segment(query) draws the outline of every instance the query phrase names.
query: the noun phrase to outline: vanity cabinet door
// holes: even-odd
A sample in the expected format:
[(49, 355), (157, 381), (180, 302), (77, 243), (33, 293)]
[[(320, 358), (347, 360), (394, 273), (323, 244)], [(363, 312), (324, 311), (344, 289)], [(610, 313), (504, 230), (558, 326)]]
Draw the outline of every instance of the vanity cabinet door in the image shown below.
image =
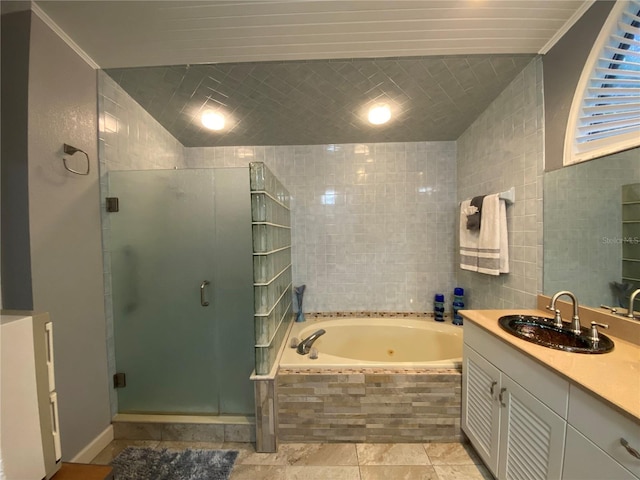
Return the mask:
[(563, 475), (563, 480), (637, 480), (638, 478), (629, 472), (597, 446), (572, 427), (570, 424), (567, 429), (567, 439), (565, 451)]
[(534, 397), (508, 376), (503, 374), (498, 399), (501, 408), (500, 425), (500, 438), (498, 479), (526, 479), (537, 480), (558, 479), (562, 477), (562, 466), (566, 425), (566, 421)]
[(484, 462), (494, 475), (497, 473), (498, 459), (498, 442), (500, 419), (499, 421), (500, 410), (497, 396), (500, 389), (500, 372), (496, 367), (486, 360), (474, 350), (465, 344), (464, 349), (462, 396), (462, 415), (461, 419), (462, 429), (468, 437)]

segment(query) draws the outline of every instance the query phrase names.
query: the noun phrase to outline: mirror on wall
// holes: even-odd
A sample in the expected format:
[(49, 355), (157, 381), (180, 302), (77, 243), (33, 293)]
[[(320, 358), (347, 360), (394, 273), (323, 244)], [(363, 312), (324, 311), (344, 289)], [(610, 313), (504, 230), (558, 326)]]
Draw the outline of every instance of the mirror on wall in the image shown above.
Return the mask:
[(544, 275), (543, 292), (549, 296), (561, 290), (569, 290), (575, 293), (581, 305), (598, 307), (602, 304), (616, 307), (623, 306), (628, 299), (628, 292), (620, 292), (630, 280), (623, 278), (623, 251), (636, 241), (640, 244), (640, 235), (630, 234), (639, 231), (640, 227), (623, 227), (623, 220), (629, 222), (623, 215), (623, 186), (640, 182), (640, 148), (634, 149), (545, 173), (544, 178)]

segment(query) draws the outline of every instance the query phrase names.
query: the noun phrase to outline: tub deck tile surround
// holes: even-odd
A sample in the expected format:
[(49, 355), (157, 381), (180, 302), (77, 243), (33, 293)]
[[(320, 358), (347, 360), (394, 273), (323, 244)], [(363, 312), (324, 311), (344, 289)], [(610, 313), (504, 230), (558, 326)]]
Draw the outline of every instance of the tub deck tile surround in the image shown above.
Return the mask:
[(461, 371), (453, 369), (408, 369), (358, 368), (327, 371), (318, 369), (293, 369), (281, 368), (278, 373), (276, 386), (277, 396), (278, 440), (282, 442), (349, 442), (382, 443), (451, 442), (460, 441)]

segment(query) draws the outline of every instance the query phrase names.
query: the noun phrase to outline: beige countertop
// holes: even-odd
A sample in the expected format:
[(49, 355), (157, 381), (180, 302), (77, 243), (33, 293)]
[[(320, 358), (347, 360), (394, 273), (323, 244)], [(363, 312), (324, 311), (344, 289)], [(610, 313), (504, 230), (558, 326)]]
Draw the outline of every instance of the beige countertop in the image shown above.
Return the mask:
[(501, 329), (498, 323), (499, 317), (512, 314), (534, 315), (549, 317), (549, 312), (536, 310), (466, 310), (462, 312), (467, 320), (477, 325), (569, 381), (591, 392), (623, 413), (640, 423), (640, 346), (634, 344), (608, 334), (615, 344), (614, 350), (605, 354), (583, 354), (560, 351), (537, 345), (518, 338)]

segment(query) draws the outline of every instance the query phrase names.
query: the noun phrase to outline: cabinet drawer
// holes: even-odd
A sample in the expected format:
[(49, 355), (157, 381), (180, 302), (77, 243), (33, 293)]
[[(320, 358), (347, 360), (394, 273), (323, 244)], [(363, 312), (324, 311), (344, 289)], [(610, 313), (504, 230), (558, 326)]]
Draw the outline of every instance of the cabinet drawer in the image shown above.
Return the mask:
[(504, 373), (517, 380), (519, 384), (541, 401), (562, 418), (566, 420), (569, 387), (569, 383), (549, 369), (544, 367), (516, 349), (471, 322), (464, 322), (464, 342), (474, 349), (494, 365), (498, 366)]
[(640, 460), (631, 455), (620, 442), (621, 438), (625, 439), (631, 446), (640, 452), (640, 424), (628, 417), (616, 411), (605, 403), (577, 387), (572, 385), (570, 389), (569, 404), (569, 415), (568, 420), (570, 424), (623, 466), (635, 475), (640, 478)]
[(569, 425), (567, 431), (565, 455), (562, 480), (634, 480), (638, 477), (635, 477), (599, 448)]

